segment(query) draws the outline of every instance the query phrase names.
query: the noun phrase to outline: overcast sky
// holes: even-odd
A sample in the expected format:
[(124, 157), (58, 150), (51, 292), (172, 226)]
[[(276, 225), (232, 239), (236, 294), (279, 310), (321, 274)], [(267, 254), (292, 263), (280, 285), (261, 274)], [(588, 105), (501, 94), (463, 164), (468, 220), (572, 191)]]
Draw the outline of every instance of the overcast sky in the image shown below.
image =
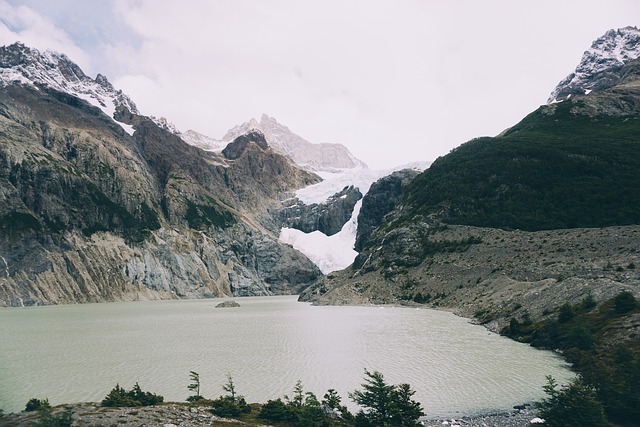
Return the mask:
[(554, 86), (574, 69), (586, 49), (608, 29), (640, 25), (640, 1), (636, 0), (456, 0), (313, 0), (0, 0), (0, 46), (20, 41), (32, 47), (61, 51), (79, 64), (88, 75), (104, 74), (135, 101), (142, 114), (166, 117), (182, 131), (192, 129), (220, 139), (229, 128), (266, 113), (311, 142), (341, 142), (372, 168), (385, 168), (417, 160), (433, 160), (473, 137), (497, 134), (546, 102)]

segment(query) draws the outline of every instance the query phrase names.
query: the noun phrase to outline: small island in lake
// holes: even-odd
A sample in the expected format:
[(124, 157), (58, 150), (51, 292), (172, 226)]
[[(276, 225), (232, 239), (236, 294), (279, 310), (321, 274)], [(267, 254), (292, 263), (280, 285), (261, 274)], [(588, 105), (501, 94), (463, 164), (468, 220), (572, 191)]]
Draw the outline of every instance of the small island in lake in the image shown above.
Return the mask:
[(240, 305), (236, 302), (232, 300), (227, 300), (216, 305), (215, 308), (225, 308), (236, 307), (240, 307)]

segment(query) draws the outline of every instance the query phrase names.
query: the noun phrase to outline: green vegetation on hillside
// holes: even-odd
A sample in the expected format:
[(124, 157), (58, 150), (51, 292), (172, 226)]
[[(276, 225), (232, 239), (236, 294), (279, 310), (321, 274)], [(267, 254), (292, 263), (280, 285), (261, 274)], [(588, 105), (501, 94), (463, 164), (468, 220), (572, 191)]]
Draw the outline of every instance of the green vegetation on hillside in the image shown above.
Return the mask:
[(498, 228), (534, 230), (640, 224), (640, 115), (622, 116), (589, 116), (575, 112), (576, 103), (565, 102), (549, 107), (542, 107), (500, 136), (493, 138), (479, 138), (465, 143), (447, 155), (436, 160), (430, 168), (416, 178), (407, 186), (403, 202), (410, 206), (412, 214), (438, 214), (442, 220), (449, 223)]
[[(640, 418), (640, 340), (632, 337), (622, 338), (611, 338), (621, 331), (625, 335), (624, 330), (632, 327), (640, 316), (640, 305), (632, 294), (626, 291), (596, 307), (592, 297), (587, 297), (577, 305), (564, 304), (557, 309), (557, 315), (541, 322), (533, 323), (528, 318), (520, 321), (512, 319), (509, 326), (502, 331), (505, 335), (523, 342), (527, 342), (537, 347), (560, 350), (566, 359), (572, 364), (579, 375), (578, 380), (561, 393), (548, 391), (550, 398), (544, 402), (542, 408), (555, 416), (562, 417), (559, 406), (573, 405), (578, 397), (581, 402), (590, 402), (593, 397), (597, 405), (601, 405), (607, 418), (619, 425), (634, 426)], [(561, 423), (549, 425), (602, 425), (600, 424), (572, 424), (563, 419)]]

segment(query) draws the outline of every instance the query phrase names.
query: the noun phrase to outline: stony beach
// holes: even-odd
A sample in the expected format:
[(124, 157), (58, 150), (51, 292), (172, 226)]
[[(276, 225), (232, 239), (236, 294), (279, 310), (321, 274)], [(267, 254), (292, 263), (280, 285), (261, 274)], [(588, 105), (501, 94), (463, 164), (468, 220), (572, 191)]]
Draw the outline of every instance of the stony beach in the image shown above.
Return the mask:
[(472, 417), (466, 417), (442, 419), (428, 419), (422, 422), (425, 427), (453, 427), (457, 426), (464, 427), (525, 427), (538, 425), (542, 426), (544, 424), (531, 424), (531, 421), (537, 418), (536, 411), (529, 407), (524, 409), (501, 413), (474, 416)]

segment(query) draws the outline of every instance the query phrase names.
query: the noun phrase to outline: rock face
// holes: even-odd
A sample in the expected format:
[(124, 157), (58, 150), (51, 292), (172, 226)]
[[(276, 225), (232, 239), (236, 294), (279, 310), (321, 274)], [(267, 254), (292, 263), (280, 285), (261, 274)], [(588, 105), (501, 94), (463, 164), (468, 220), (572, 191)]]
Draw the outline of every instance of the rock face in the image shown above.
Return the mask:
[[(0, 123), (0, 305), (24, 305), (168, 298), (297, 293), (321, 273), (304, 255), (277, 241), (279, 229), (271, 213), (291, 191), (319, 181), (318, 177), (297, 167), (292, 161), (259, 142), (235, 151), (229, 158), (188, 145), (173, 133), (138, 113), (131, 102), (101, 77), (89, 79), (60, 55), (38, 52), (18, 44), (0, 50)], [(55, 85), (48, 85), (47, 76), (54, 75)]]
[(293, 199), (279, 214), (284, 227), (293, 228), (308, 233), (318, 230), (328, 236), (331, 236), (339, 232), (347, 221), (351, 218), (355, 204), (362, 198), (361, 192), (356, 188), (349, 186), (332, 196), (325, 203), (307, 205), (301, 202), (297, 199)]
[(585, 52), (576, 70), (560, 82), (551, 94), (547, 102), (551, 103), (565, 100), (572, 96), (588, 94), (592, 92), (599, 92), (618, 84), (624, 73), (622, 69), (624, 65), (640, 57), (640, 32), (638, 28), (630, 26), (616, 30), (611, 30), (601, 37), (594, 41), (589, 50)]
[(254, 144), (261, 149), (264, 150), (270, 148), (263, 134), (258, 131), (252, 131), (248, 133), (237, 137), (222, 150), (222, 153), (227, 159), (234, 160), (240, 157), (245, 151), (250, 144)]
[(366, 245), (371, 234), (382, 222), (384, 217), (395, 208), (402, 194), (403, 187), (413, 179), (419, 172), (412, 169), (406, 169), (394, 172), (390, 175), (384, 177), (372, 184), (369, 190), (363, 199), (362, 206), (358, 216), (358, 225), (355, 246), (355, 250), (359, 252), (363, 250)]

